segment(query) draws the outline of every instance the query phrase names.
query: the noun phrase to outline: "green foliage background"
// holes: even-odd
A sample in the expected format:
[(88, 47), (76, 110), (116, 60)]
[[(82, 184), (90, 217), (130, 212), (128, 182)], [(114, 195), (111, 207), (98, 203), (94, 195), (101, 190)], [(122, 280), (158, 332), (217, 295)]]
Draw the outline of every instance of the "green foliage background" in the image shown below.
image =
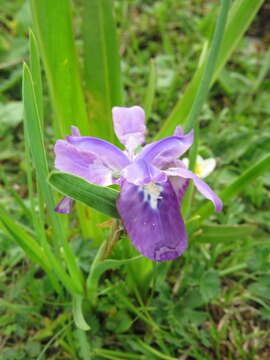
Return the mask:
[[(189, 248), (185, 255), (172, 263), (156, 264), (151, 272), (129, 245), (129, 240), (124, 237), (114, 249), (115, 259), (136, 259), (128, 264), (111, 259), (112, 263), (104, 263), (91, 272), (91, 290), (97, 291), (98, 300), (93, 308), (79, 297), (72, 298), (64, 289), (57, 293), (59, 285), (52, 275), (50, 279), (18, 246), (6, 228), (22, 232), (35, 255), (35, 245), (30, 242), (35, 235), (31, 225), (31, 212), (38, 204), (37, 197), (29, 198), (29, 171), (24, 151), (25, 139), (23, 135), (21, 87), (23, 61), (29, 62), (28, 31), (32, 24), (29, 2), (0, 0), (0, 77), (0, 205), (3, 216), (0, 231), (0, 307), (1, 359), (179, 359), (213, 360), (220, 359), (269, 359), (270, 282), (269, 265), (270, 202), (269, 198), (270, 174), (266, 164), (263, 174), (230, 200), (221, 214), (215, 215), (193, 233), (194, 221), (187, 223), (191, 233)], [(145, 104), (148, 116), (149, 139), (155, 136), (164, 123), (198, 67), (198, 63), (205, 41), (212, 34), (217, 12), (216, 2), (197, 0), (130, 1), (114, 0), (114, 6), (120, 49), (123, 91), (105, 98), (96, 93), (97, 114), (105, 107), (104, 121), (110, 121), (109, 108), (117, 101), (126, 105)], [(269, 51), (270, 31), (268, 22), (269, 10), (266, 0), (255, 20), (212, 87), (208, 101), (200, 115), (200, 136), (199, 153), (204, 157), (216, 157), (218, 169), (206, 179), (218, 192), (223, 190), (270, 152)], [(76, 216), (71, 216), (71, 226), (61, 217), (61, 225), (69, 239), (60, 234), (58, 241), (64, 240), (64, 261), (68, 260), (69, 278), (62, 281), (80, 289), (80, 282), (75, 281), (87, 272), (98, 252), (93, 242), (91, 225), (82, 225), (89, 216), (82, 207)], [(53, 145), (57, 134), (63, 136), (71, 123), (83, 122), (84, 132), (88, 131), (83, 95), (77, 90), (73, 111), (66, 113), (65, 129), (57, 127), (56, 118), (61, 115), (62, 108), (56, 113), (49, 96), (54, 78), (45, 79), (46, 62), (42, 72), (44, 101), (40, 119), (44, 115), (45, 143), (49, 169), (53, 169)], [(98, 69), (99, 57), (91, 57), (91, 51), (82, 51), (82, 28), (90, 45), (95, 41), (94, 34), (84, 23), (83, 0), (72, 2), (72, 22), (76, 47), (81, 63), (84, 55)], [(92, 91), (91, 86), (106, 91), (101, 87), (116, 80), (105, 77), (100, 83), (84, 82), (86, 91)], [(108, 134), (105, 126), (90, 130), (104, 137)], [(79, 272), (69, 256), (69, 248), (74, 253), (80, 268)], [(96, 43), (113, 44), (115, 39), (105, 37)], [(88, 326), (92, 329), (86, 332), (76, 327), (75, 323)], [(53, 218), (48, 221), (52, 228), (57, 227), (57, 221)], [(209, 209), (202, 207), (199, 212), (204, 215)], [(67, 86), (63, 82), (61, 91), (67, 91)], [(33, 195), (39, 191), (34, 183)], [(16, 227), (17, 221), (23, 224), (23, 228)], [(49, 37), (54, 30), (47, 27)], [(113, 59), (115, 72), (119, 70)], [(102, 64), (100, 72), (108, 65)], [(201, 199), (196, 195), (199, 205)]]

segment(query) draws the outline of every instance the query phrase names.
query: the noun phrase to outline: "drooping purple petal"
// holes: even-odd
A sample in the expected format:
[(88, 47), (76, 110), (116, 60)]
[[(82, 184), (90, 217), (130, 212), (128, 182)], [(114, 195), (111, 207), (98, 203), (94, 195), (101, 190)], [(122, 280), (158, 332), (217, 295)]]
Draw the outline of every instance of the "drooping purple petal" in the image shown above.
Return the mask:
[(216, 211), (219, 212), (222, 210), (222, 202), (221, 200), (214, 192), (209, 186), (209, 185), (202, 180), (192, 172), (191, 171), (184, 168), (171, 168), (165, 171), (166, 172), (168, 176), (178, 176), (181, 178), (187, 179), (191, 179), (193, 180), (196, 187), (201, 194), (206, 198), (212, 201), (214, 205)]
[(120, 142), (125, 146), (129, 153), (133, 153), (136, 148), (142, 144), (145, 140), (145, 136), (146, 128), (144, 123), (145, 121), (145, 115), (144, 111), (141, 107), (137, 106), (131, 107), (114, 107), (112, 111), (115, 132)]
[(71, 208), (74, 200), (66, 196), (64, 196), (62, 200), (58, 203), (55, 209), (56, 212), (61, 213), (67, 214), (70, 213)]
[(93, 154), (80, 149), (76, 147), (68, 142), (64, 140), (58, 140), (54, 148), (55, 154), (55, 166), (58, 170), (70, 173), (81, 177), (92, 183), (103, 186), (107, 186), (114, 183), (113, 175), (114, 175), (113, 171), (109, 167), (104, 165), (97, 156)]
[[(177, 198), (179, 202), (179, 207), (180, 207), (184, 196), (188, 188), (189, 182), (191, 180), (187, 179), (181, 178), (178, 176), (168, 176), (168, 178), (176, 194)], [(186, 166), (182, 160), (175, 160), (175, 161), (170, 164), (169, 165), (169, 169), (170, 167), (175, 168), (186, 168)]]
[(172, 162), (178, 158), (189, 149), (193, 142), (193, 130), (185, 136), (171, 136), (145, 146), (137, 156), (136, 159), (137, 160), (143, 159), (144, 161), (149, 162), (160, 169), (165, 167)]
[(82, 136), (84, 137), (74, 136), (67, 136), (67, 141), (71, 144), (77, 148), (95, 156), (97, 158), (105, 165), (111, 169), (117, 171), (119, 171), (130, 163), (128, 157), (118, 148), (114, 145), (104, 140), (98, 138), (90, 137)]
[(167, 180), (167, 175), (154, 166), (148, 163), (147, 163), (143, 160), (139, 160), (137, 161), (130, 164), (130, 165), (123, 169), (122, 173), (121, 173), (124, 178), (129, 182), (135, 185), (143, 185), (147, 184), (151, 182), (163, 182)]
[(184, 223), (179, 211), (179, 204), (174, 191), (169, 181), (162, 183), (152, 183), (142, 186), (136, 186), (125, 181), (122, 185), (119, 198), (117, 202), (117, 207), (125, 227), (135, 248), (142, 254), (148, 258), (157, 262), (171, 260), (181, 255), (187, 247), (187, 235), (185, 230)]

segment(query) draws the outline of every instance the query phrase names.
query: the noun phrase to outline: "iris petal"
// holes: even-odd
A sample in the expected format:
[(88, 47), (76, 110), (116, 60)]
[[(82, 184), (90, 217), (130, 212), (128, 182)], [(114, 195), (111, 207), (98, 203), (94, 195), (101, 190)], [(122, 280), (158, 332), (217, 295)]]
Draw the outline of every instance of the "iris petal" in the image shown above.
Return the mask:
[(165, 173), (161, 171), (157, 168), (152, 165), (147, 163), (143, 160), (139, 160), (135, 162), (134, 162), (125, 168), (123, 169), (122, 174), (125, 179), (129, 182), (135, 185), (142, 185), (147, 184), (151, 182), (162, 182), (166, 181), (167, 177)]
[(137, 106), (131, 107), (114, 107), (112, 111), (115, 132), (119, 140), (126, 148), (131, 155), (136, 148), (142, 144), (145, 140), (145, 136), (146, 128), (144, 123), (145, 121), (145, 115), (144, 111), (141, 107)]
[(76, 136), (67, 136), (67, 141), (74, 146), (79, 149), (89, 153), (93, 155), (101, 161), (105, 165), (114, 170), (118, 170), (119, 171), (130, 163), (128, 157), (118, 148), (114, 145), (104, 140), (98, 138), (90, 137), (82, 136), (84, 137)]
[(178, 158), (189, 149), (193, 142), (193, 130), (185, 136), (171, 136), (145, 146), (137, 156), (136, 159), (137, 160), (143, 159), (144, 161), (149, 162), (160, 169), (165, 167), (172, 162)]
[(171, 260), (181, 255), (187, 247), (187, 237), (183, 220), (179, 211), (179, 203), (175, 193), (169, 181), (162, 183), (153, 183), (143, 186), (136, 186), (125, 181), (122, 185), (119, 198), (117, 202), (117, 207), (125, 227), (135, 248), (142, 254), (148, 258), (157, 262)]
[(206, 198), (212, 201), (214, 205), (217, 212), (220, 212), (222, 209), (222, 202), (221, 200), (214, 192), (209, 186), (209, 185), (202, 180), (192, 172), (189, 170), (182, 168), (171, 168), (165, 171), (168, 176), (178, 176), (181, 178), (187, 179), (191, 179), (193, 180), (196, 187), (201, 194)]
[(64, 196), (62, 200), (58, 203), (55, 209), (56, 212), (61, 213), (68, 214), (70, 211), (74, 200), (66, 196)]
[(114, 182), (112, 169), (102, 163), (99, 158), (91, 153), (87, 152), (76, 147), (64, 140), (58, 140), (54, 148), (55, 154), (55, 166), (58, 170), (70, 173), (79, 176), (92, 183), (102, 186), (107, 186), (113, 184)]

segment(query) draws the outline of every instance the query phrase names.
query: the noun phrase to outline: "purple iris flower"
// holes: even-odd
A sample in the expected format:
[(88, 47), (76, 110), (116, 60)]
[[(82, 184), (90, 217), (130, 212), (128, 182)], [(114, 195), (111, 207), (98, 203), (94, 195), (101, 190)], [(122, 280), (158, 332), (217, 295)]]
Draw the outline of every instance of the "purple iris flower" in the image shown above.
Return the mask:
[[(152, 143), (140, 148), (145, 140), (146, 127), (144, 110), (138, 106), (131, 107), (114, 107), (112, 111), (115, 132), (119, 140), (125, 147), (124, 151), (104, 140), (93, 137), (80, 136), (79, 130), (72, 126), (72, 136), (67, 136), (65, 140), (57, 140), (55, 147), (55, 167), (61, 171), (72, 173), (85, 179), (91, 183), (103, 186), (117, 184), (121, 186), (120, 195), (117, 201), (117, 207), (123, 223), (136, 249), (146, 257), (157, 262), (171, 260), (181, 255), (187, 247), (187, 235), (185, 229), (184, 222), (180, 213), (180, 206), (190, 179), (194, 182), (195, 186), (202, 195), (213, 202), (216, 211), (222, 211), (222, 202), (207, 184), (187, 168), (179, 158), (189, 149), (193, 142), (193, 131), (184, 136), (181, 126), (177, 126), (174, 135)], [(72, 199), (65, 197), (57, 207), (56, 211), (66, 213), (70, 211)]]

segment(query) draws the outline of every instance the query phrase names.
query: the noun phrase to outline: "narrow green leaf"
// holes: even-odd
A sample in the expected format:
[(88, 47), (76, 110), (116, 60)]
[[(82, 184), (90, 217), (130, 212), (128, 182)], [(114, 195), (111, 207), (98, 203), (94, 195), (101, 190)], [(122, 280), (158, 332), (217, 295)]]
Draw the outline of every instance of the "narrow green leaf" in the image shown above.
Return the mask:
[(49, 263), (43, 248), (38, 244), (36, 240), (24, 231), (20, 225), (15, 222), (12, 218), (8, 216), (0, 209), (0, 220), (4, 227), (16, 242), (26, 253), (32, 260), (36, 262), (45, 269), (47, 270), (51, 267)]
[(49, 182), (52, 186), (63, 194), (73, 199), (81, 202), (97, 210), (102, 213), (111, 216), (109, 217), (119, 218), (118, 212), (116, 208), (116, 202), (119, 192), (111, 188), (107, 187), (103, 187), (96, 185), (90, 183), (83, 179), (79, 177), (68, 173), (58, 172), (52, 172), (49, 178)]
[[(24, 64), (23, 75), (23, 92), (24, 114), (24, 121), (26, 133), (26, 140), (30, 146), (34, 167), (35, 166), (38, 185), (43, 197), (47, 204), (49, 217), (52, 225), (54, 235), (53, 238), (58, 241), (57, 248), (59, 251), (59, 244), (62, 245), (64, 254), (73, 283), (74, 288), (80, 293), (83, 292), (82, 275), (78, 266), (74, 255), (70, 249), (69, 245), (65, 237), (58, 217), (59, 215), (54, 212), (55, 204), (51, 188), (47, 182), (48, 172), (48, 167), (44, 144), (43, 135), (41, 130), (41, 126), (33, 83), (30, 71), (26, 64)], [(58, 272), (64, 281), (65, 282), (69, 278), (59, 263), (57, 266)], [(49, 260), (56, 262), (56, 258), (52, 255)], [(47, 246), (46, 250), (49, 255), (49, 246)], [(46, 244), (45, 239), (43, 244)]]
[(48, 166), (44, 146), (44, 142), (41, 127), (40, 120), (33, 83), (31, 74), (26, 64), (24, 64), (23, 75), (23, 94), (24, 114), (24, 118), (27, 140), (29, 144), (35, 169), (36, 169), (38, 185), (43, 194), (44, 199), (46, 199), (47, 205), (50, 211), (49, 214), (56, 234), (61, 234), (62, 237), (61, 228), (57, 216), (53, 211), (55, 206), (53, 196), (51, 190), (46, 181), (48, 173)]
[[(235, 0), (232, 5), (229, 15), (229, 17), (221, 47), (220, 54), (216, 64), (212, 84), (217, 79), (222, 69), (237, 46), (243, 35), (254, 18), (260, 7), (263, 3), (263, 0)], [(157, 135), (156, 139), (171, 135), (178, 124), (185, 124), (195, 97), (197, 92), (198, 87), (201, 81), (205, 66), (205, 60), (198, 68), (184, 94), (177, 103), (168, 118), (164, 123), (161, 129)]]
[(91, 269), (90, 274), (87, 281), (87, 291), (90, 297), (94, 297), (92, 296), (97, 293), (96, 292), (99, 280), (102, 274), (108, 270), (116, 269), (123, 265), (136, 261), (142, 258), (143, 257), (141, 255), (127, 259), (121, 260), (109, 259), (98, 262), (95, 266), (92, 266)]
[(31, 7), (34, 29), (41, 51), (47, 77), (50, 93), (56, 116), (54, 125), (58, 136), (62, 137), (69, 133), (71, 124), (79, 127), (82, 134), (89, 135), (89, 125), (79, 71), (78, 61), (75, 46), (71, 18), (71, 2), (68, 0), (54, 1), (56, 0), (31, 0)]
[(150, 64), (150, 69), (149, 74), (148, 85), (146, 89), (144, 103), (143, 109), (144, 107), (145, 113), (146, 121), (148, 120), (151, 113), (153, 103), (156, 89), (156, 80), (157, 78), (156, 67), (155, 63), (153, 59), (151, 59)]
[(113, 7), (112, 0), (84, 0), (83, 17), (83, 34), (84, 48), (85, 74), (87, 98), (89, 103), (89, 111), (91, 123), (91, 134), (113, 141), (115, 139), (112, 124), (112, 107), (116, 105), (122, 106), (122, 87), (120, 67), (120, 59), (117, 40), (116, 26), (113, 14)]
[(41, 122), (41, 126), (43, 126), (44, 119), (43, 102), (43, 89), (42, 85), (41, 72), (40, 59), (37, 41), (32, 31), (30, 30), (29, 36), (30, 64), (30, 68), (32, 76), (35, 91), (39, 116)]
[[(265, 172), (270, 170), (270, 154), (268, 154), (248, 169), (236, 180), (223, 191), (219, 195), (225, 204), (227, 202), (244, 189), (245, 186), (252, 182), (258, 177), (262, 175)], [(209, 201), (199, 209), (194, 215), (199, 215), (200, 217), (199, 222), (201, 222), (212, 214), (214, 210), (212, 205)]]
[(194, 239), (196, 242), (205, 243), (217, 243), (225, 241), (234, 241), (238, 239), (244, 238), (251, 235), (255, 230), (257, 226), (251, 225), (206, 225), (201, 227), (201, 229), (195, 234)]
[[(205, 64), (205, 70), (202, 76), (202, 78), (197, 90), (187, 121), (185, 129), (188, 133), (192, 128), (196, 129), (195, 124), (202, 107), (207, 97), (209, 89), (213, 76), (216, 64), (217, 59), (220, 51), (220, 45), (222, 41), (226, 24), (230, 4), (230, 0), (220, 0), (221, 7), (220, 12), (218, 15), (214, 34), (212, 43), (209, 52), (209, 56), (204, 60)], [(195, 167), (195, 160), (193, 164)], [(194, 169), (191, 167), (192, 171)], [(189, 160), (192, 162), (192, 159)]]
[(74, 321), (77, 327), (80, 329), (85, 331), (90, 330), (90, 328), (88, 324), (86, 322), (84, 318), (82, 310), (82, 306), (83, 298), (80, 296), (74, 296), (73, 299), (73, 313)]
[[(127, 264), (134, 261), (142, 258), (142, 255), (123, 260), (109, 259), (104, 260), (104, 256), (106, 256), (107, 247), (111, 240), (110, 236), (109, 239), (103, 242), (100, 247), (91, 266), (90, 272), (86, 283), (87, 295), (91, 302), (95, 307), (97, 299), (97, 293), (98, 283), (101, 275), (106, 271), (110, 269), (114, 269), (119, 267), (122, 265)], [(111, 232), (113, 237), (114, 228), (112, 228)]]

